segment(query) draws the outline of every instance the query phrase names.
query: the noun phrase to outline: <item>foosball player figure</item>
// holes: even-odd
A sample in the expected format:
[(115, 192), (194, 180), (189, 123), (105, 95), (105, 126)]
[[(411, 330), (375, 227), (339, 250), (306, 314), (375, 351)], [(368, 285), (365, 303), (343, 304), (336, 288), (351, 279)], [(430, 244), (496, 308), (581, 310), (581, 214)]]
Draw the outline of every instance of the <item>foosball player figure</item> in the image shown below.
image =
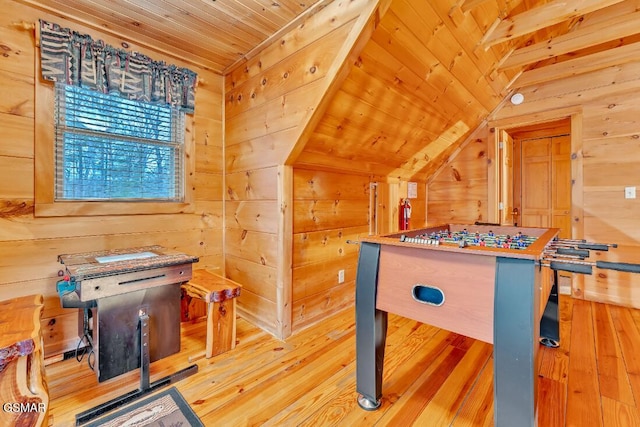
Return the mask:
[(475, 235), (473, 241), (475, 244), (479, 244), (480, 240), (480, 236), (479, 233), (475, 233)]
[(484, 247), (486, 247), (486, 243), (484, 239), (485, 238), (480, 238), (479, 245), (479, 246)]
[(504, 243), (503, 241), (502, 248), (509, 249), (510, 247), (510, 243), (509, 241), (505, 241)]
[(488, 236), (493, 237), (494, 237), (494, 233), (491, 229), (490, 231), (489, 229)]

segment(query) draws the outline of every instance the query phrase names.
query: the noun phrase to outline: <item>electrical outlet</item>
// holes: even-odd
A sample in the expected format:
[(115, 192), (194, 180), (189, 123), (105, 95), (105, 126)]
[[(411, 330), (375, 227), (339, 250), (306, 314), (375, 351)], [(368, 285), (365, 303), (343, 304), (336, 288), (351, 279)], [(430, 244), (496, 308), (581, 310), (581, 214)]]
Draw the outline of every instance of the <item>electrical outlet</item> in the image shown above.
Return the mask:
[(338, 273), (338, 282), (339, 284), (344, 283), (345, 278), (344, 275), (344, 270), (339, 270)]
[(636, 197), (636, 187), (625, 187), (625, 199), (635, 199)]

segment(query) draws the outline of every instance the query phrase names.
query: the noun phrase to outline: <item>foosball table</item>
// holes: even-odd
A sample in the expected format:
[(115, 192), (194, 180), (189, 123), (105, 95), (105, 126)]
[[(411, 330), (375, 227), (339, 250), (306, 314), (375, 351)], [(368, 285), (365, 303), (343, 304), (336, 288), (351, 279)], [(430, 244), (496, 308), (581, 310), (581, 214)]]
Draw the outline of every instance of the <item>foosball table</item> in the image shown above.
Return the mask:
[(497, 426), (537, 426), (537, 358), (540, 342), (553, 345), (559, 340), (557, 292), (557, 271), (591, 274), (593, 267), (640, 273), (640, 265), (587, 260), (590, 250), (605, 251), (616, 244), (604, 244), (556, 238), (560, 230), (552, 228), (533, 228), (486, 225), (449, 224), (383, 236), (372, 236), (361, 239), (356, 282), (356, 377), (359, 405), (365, 410), (375, 410), (381, 405), (382, 377), (388, 313), (393, 313), (489, 343), (494, 345), (494, 421)]

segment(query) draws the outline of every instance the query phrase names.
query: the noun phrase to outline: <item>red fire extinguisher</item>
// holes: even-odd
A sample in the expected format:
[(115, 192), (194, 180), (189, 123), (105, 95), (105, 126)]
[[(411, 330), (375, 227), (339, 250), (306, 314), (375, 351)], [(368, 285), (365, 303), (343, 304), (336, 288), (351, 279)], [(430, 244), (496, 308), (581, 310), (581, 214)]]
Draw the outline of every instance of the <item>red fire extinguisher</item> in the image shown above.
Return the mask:
[(410, 229), (411, 205), (409, 199), (400, 200), (399, 215), (399, 230), (406, 230)]

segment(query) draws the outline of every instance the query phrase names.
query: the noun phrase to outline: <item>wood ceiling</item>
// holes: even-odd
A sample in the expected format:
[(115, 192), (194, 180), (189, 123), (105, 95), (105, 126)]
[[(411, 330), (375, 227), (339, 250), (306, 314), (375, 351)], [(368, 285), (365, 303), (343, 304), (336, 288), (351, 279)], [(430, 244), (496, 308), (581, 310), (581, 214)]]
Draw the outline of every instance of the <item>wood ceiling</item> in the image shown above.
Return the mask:
[(110, 33), (118, 37), (127, 38), (136, 44), (152, 46), (186, 61), (221, 74), (272, 38), (296, 25), (307, 14), (312, 13), (319, 0), (18, 0), (34, 7), (54, 13), (61, 12), (71, 19)]
[(561, 1), (441, 0), (393, 0), (366, 47), (295, 163), (301, 167), (349, 170), (415, 180), (428, 179), (493, 111), (518, 107), (506, 101), (515, 90), (527, 94), (540, 89), (543, 83), (570, 75), (589, 72), (640, 58), (636, 41), (640, 27), (637, 23), (639, 1), (608, 0)]
[[(540, 84), (569, 75), (589, 72), (640, 58), (640, 0), (600, 0), (393, 0), (368, 43), (294, 164), (298, 166), (342, 170), (419, 179), (429, 177), (470, 134), (497, 108), (515, 108), (505, 101), (514, 90), (535, 90)], [(337, 0), (18, 0), (50, 12), (58, 11), (79, 22), (175, 54), (187, 61), (224, 74), (330, 2)]]

